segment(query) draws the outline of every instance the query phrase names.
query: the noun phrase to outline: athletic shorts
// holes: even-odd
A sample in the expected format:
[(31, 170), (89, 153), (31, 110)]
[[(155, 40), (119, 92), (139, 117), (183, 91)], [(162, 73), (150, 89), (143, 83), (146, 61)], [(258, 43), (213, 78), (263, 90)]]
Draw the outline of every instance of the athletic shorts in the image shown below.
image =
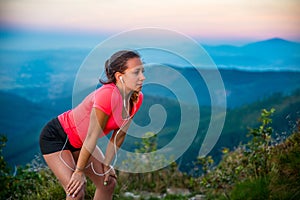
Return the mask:
[(63, 150), (69, 150), (72, 152), (78, 151), (82, 148), (76, 148), (71, 145), (68, 139), (67, 135), (63, 129), (58, 119), (59, 118), (54, 118), (45, 125), (41, 132), (40, 137), (39, 144), (40, 142), (40, 149), (43, 155), (52, 153), (57, 152)]

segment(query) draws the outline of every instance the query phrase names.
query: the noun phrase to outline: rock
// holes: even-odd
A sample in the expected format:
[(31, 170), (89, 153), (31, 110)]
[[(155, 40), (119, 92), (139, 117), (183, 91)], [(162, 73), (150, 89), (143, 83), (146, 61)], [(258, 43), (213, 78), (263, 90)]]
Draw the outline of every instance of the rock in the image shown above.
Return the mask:
[(189, 200), (205, 200), (205, 195), (199, 194), (198, 194), (195, 196), (190, 198)]
[(190, 191), (188, 189), (182, 188), (168, 188), (167, 190), (167, 194), (176, 195), (181, 195), (185, 196), (190, 195)]
[(140, 199), (140, 195), (136, 195), (130, 192), (125, 192), (123, 196), (125, 197), (129, 197), (135, 199)]

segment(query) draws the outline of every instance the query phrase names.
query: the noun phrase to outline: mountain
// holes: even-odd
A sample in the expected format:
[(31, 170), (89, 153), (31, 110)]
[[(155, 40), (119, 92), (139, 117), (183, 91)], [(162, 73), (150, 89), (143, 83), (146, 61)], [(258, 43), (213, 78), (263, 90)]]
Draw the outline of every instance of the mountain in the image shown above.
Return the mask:
[(230, 68), (251, 71), (275, 71), (273, 70), (281, 71), (285, 70), (296, 71), (300, 71), (300, 43), (294, 42), (289, 41), (278, 38), (274, 38), (266, 40), (252, 43), (240, 47), (227, 45), (215, 46), (211, 46), (205, 45), (204, 47), (218, 67), (226, 69)]
[(23, 164), (27, 163), (32, 160), (39, 150), (38, 142), (39, 138), (39, 133), (43, 125), (50, 119), (55, 116), (55, 113), (45, 105), (37, 104), (30, 101), (17, 95), (12, 94), (0, 91), (0, 134), (6, 135), (8, 139), (7, 146), (4, 150), (4, 155), (6, 159), (10, 164), (15, 165)]
[(76, 78), (76, 74), (82, 62), (89, 51), (86, 49), (58, 49), (54, 50), (34, 50), (30, 51), (20, 50), (0, 50), (0, 90), (4, 91), (8, 91), (14, 94), (17, 94), (33, 102), (37, 102), (43, 99), (51, 99), (60, 98), (67, 92), (72, 90), (74, 79)]
[[(224, 106), (222, 103), (224, 91), (226, 96), (226, 106), (230, 108), (237, 107), (268, 97), (275, 93), (282, 93), (286, 95), (300, 87), (300, 72), (286, 71), (249, 71), (221, 69), (217, 71), (215, 70), (188, 68), (190, 67), (182, 68), (183, 67), (169, 66), (177, 72), (170, 71), (173, 73), (167, 74), (170, 80), (171, 80), (166, 89), (166, 86), (159, 88), (156, 86), (145, 86), (143, 89), (144, 92), (150, 95), (162, 96), (172, 98), (170, 92), (174, 90), (181, 94), (180, 91), (184, 93), (179, 99), (186, 104), (191, 103), (191, 97), (188, 92), (191, 86), (193, 90), (192, 92), (197, 96), (199, 104), (205, 106)], [(154, 66), (150, 69), (146, 69), (145, 77), (151, 77), (161, 73), (161, 66)], [(223, 88), (216, 78), (218, 73), (221, 77), (220, 81), (224, 86)], [(166, 81), (162, 81), (156, 78), (158, 83), (163, 83)], [(215, 100), (214, 105), (211, 102), (213, 96)], [(209, 90), (209, 86), (214, 86), (214, 89)], [(183, 77), (186, 81), (181, 81)]]
[[(216, 144), (210, 153), (216, 163), (221, 159), (223, 148), (235, 149), (239, 144), (244, 143), (244, 144), (251, 139), (247, 135), (249, 132), (249, 128), (257, 128), (262, 123), (258, 121), (260, 116), (262, 109), (270, 110), (271, 108), (275, 108), (275, 112), (272, 117), (271, 115), (273, 132), (272, 137), (273, 139), (272, 144), (276, 143), (277, 144), (283, 141), (297, 129), (300, 110), (300, 90), (296, 90), (291, 95), (287, 96), (278, 93), (259, 101), (233, 109), (229, 109), (227, 110), (225, 123), (221, 134)], [(199, 144), (201, 144), (203, 132), (206, 118), (202, 119), (202, 127), (200, 126), (197, 136), (189, 149), (185, 152), (180, 161), (181, 165), (181, 170), (186, 171), (192, 170), (190, 168), (198, 155), (199, 148)]]
[[(65, 94), (72, 90), (73, 84), (84, 60), (91, 50), (89, 49), (70, 49), (32, 50), (28, 51), (22, 50), (10, 50), (0, 49), (0, 90), (4, 90), (22, 96), (35, 102), (41, 101), (45, 99), (53, 99), (60, 98)], [(274, 38), (267, 40), (252, 43), (242, 46), (232, 46), (228, 45), (212, 46), (203, 46), (216, 64), (219, 69), (230, 69), (245, 71), (300, 71), (300, 43), (288, 41), (278, 38)], [(99, 65), (99, 73), (97, 78), (99, 77), (103, 63), (96, 63), (97, 68)], [(170, 60), (170, 63), (176, 65), (175, 61)], [(30, 94), (26, 93), (31, 88)]]

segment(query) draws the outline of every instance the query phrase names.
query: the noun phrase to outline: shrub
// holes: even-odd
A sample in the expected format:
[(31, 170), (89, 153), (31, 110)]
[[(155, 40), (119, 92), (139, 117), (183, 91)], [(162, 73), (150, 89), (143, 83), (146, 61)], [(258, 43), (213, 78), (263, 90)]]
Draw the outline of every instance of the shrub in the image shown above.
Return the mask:
[(263, 110), (259, 119), (261, 124), (258, 128), (250, 129), (249, 134), (253, 138), (245, 145), (241, 145), (232, 152), (224, 151), (223, 158), (217, 167), (201, 177), (199, 181), (204, 188), (209, 198), (216, 199), (300, 199), (300, 173), (299, 169), (300, 163), (300, 130), (298, 121), (298, 130), (284, 142), (279, 145), (273, 142), (271, 137), (273, 130), (271, 126), (271, 117), (275, 110)]
[(292, 135), (284, 142), (272, 149), (272, 158), (270, 162), (272, 163), (272, 170), (270, 173), (270, 183), (269, 187), (270, 191), (270, 195), (272, 199), (300, 199), (300, 173), (299, 169), (300, 163), (300, 124), (298, 121), (298, 130)]
[(254, 200), (252, 199), (259, 200), (264, 200), (269, 199), (270, 192), (268, 187), (269, 181), (267, 177), (258, 177), (260, 178), (252, 179), (248, 179), (235, 185), (230, 193), (229, 199), (234, 200)]

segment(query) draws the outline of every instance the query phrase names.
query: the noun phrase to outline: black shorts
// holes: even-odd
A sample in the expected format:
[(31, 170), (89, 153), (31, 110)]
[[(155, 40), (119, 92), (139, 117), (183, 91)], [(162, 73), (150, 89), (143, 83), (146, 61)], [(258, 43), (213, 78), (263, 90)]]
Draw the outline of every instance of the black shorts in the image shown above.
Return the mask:
[(68, 139), (67, 135), (63, 129), (58, 119), (59, 118), (54, 118), (49, 122), (45, 125), (41, 132), (40, 137), (39, 144), (40, 142), (40, 148), (43, 155), (52, 153), (57, 152), (63, 150), (69, 150), (73, 152), (81, 150), (79, 149), (81, 148), (76, 148), (71, 145)]

